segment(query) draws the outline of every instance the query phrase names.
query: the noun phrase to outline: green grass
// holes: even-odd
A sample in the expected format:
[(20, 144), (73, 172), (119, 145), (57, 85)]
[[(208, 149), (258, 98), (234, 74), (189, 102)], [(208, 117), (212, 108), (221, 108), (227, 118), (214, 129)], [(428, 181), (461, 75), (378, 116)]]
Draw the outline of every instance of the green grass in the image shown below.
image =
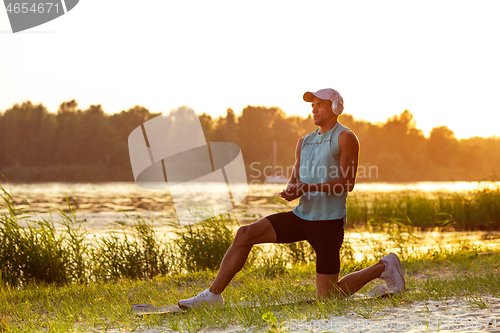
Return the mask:
[(441, 229), (448, 227), (458, 230), (500, 230), (500, 187), (485, 187), (481, 189), (464, 193), (436, 193), (428, 194), (424, 192), (412, 192), (377, 194), (350, 195), (347, 200), (348, 218), (348, 225), (360, 227), (372, 222), (382, 223), (396, 221), (420, 230)]
[[(309, 321), (327, 318), (332, 315), (341, 316), (350, 313), (364, 319), (377, 318), (383, 315), (384, 309), (409, 307), (412, 303), (435, 300), (444, 302), (453, 298), (465, 300), (471, 308), (487, 308), (492, 305), (483, 299), (484, 294), (500, 297), (499, 255), (481, 255), (473, 251), (458, 250), (451, 252), (440, 252), (440, 256), (430, 255), (406, 260), (401, 263), (406, 271), (409, 291), (389, 299), (332, 299), (308, 305), (295, 304), (280, 306), (272, 305), (278, 300), (284, 301), (295, 299), (314, 298), (314, 265), (297, 265), (278, 276), (266, 276), (256, 268), (248, 268), (239, 273), (224, 294), (226, 305), (222, 310), (217, 308), (208, 311), (204, 309), (194, 310), (175, 315), (157, 315), (137, 317), (131, 313), (131, 305), (135, 303), (150, 303), (159, 305), (174, 304), (181, 298), (190, 297), (206, 287), (215, 276), (215, 272), (206, 270), (194, 273), (182, 274), (143, 280), (121, 279), (113, 282), (71, 283), (60, 286), (37, 283), (28, 284), (20, 288), (4, 286), (0, 289), (0, 312), (3, 316), (0, 327), (4, 332), (67, 332), (104, 331), (112, 329), (126, 331), (142, 330), (158, 327), (185, 332), (195, 332), (208, 327), (224, 330), (231, 325), (237, 325), (253, 331), (268, 327), (278, 330), (284, 322), (294, 320)], [(258, 302), (263, 305), (256, 308), (230, 306), (242, 302)], [(261, 318), (267, 312), (277, 319), (274, 324)], [(369, 266), (375, 262), (363, 262), (361, 266)], [(365, 291), (374, 286), (373, 282), (361, 291)], [(351, 272), (344, 267), (344, 274)]]

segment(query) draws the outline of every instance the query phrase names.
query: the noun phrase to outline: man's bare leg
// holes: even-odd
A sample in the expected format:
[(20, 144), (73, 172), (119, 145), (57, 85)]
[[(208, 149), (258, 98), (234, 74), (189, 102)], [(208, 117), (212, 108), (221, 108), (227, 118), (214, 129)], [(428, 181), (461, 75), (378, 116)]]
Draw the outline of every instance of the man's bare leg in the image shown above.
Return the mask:
[(317, 272), (316, 277), (316, 284), (317, 298), (320, 299), (326, 298), (333, 294), (335, 294), (335, 290), (337, 290), (338, 289), (333, 286), (336, 286), (338, 282), (338, 278), (339, 274), (318, 274)]
[(350, 295), (355, 293), (368, 283), (373, 280), (380, 277), (385, 268), (384, 262), (378, 262), (378, 263), (362, 270), (346, 275), (338, 282), (338, 274), (317, 274), (316, 277), (317, 294), (319, 299), (327, 297), (331, 295), (339, 295), (339, 291), (344, 294), (339, 296)]
[(378, 262), (378, 263), (369, 267), (353, 273), (347, 275), (342, 278), (338, 283), (339, 287), (345, 295), (351, 295), (355, 293), (368, 283), (373, 280), (380, 277), (385, 268), (384, 262)]
[(267, 217), (262, 219), (249, 225), (240, 227), (237, 232), (232, 244), (227, 251), (223, 259), (218, 273), (216, 278), (209, 289), (213, 293), (218, 294), (222, 293), (237, 272), (239, 272), (243, 267), (248, 257), (250, 251), (255, 244), (266, 243), (275, 243), (277, 239), (275, 231)]

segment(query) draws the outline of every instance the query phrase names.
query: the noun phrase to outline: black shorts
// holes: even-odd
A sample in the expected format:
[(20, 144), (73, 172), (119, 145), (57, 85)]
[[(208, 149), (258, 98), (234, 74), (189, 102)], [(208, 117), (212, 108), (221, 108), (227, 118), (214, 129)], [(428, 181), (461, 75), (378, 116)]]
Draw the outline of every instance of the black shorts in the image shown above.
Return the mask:
[(315, 251), (316, 255), (316, 272), (320, 274), (338, 274), (340, 271), (340, 257), (339, 253), (344, 237), (344, 218), (333, 220), (319, 220), (311, 221), (302, 219), (290, 211), (274, 214), (266, 217), (271, 223), (277, 235), (277, 243), (290, 243), (304, 240), (308, 241)]

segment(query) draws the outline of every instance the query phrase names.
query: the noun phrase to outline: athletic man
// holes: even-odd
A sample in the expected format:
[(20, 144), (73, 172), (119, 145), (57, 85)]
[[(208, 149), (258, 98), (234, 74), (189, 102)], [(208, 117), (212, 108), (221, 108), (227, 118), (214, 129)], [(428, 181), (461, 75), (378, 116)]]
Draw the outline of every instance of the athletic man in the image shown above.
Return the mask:
[(399, 293), (406, 287), (398, 255), (392, 253), (380, 259), (377, 264), (346, 276), (338, 280), (340, 268), (339, 251), (343, 241), (346, 218), (346, 200), (348, 192), (352, 191), (355, 185), (358, 163), (359, 143), (355, 134), (348, 128), (338, 122), (338, 116), (343, 112), (343, 99), (337, 91), (332, 89), (323, 89), (316, 92), (306, 92), (302, 98), (307, 102), (311, 102), (314, 122), (319, 128), (298, 140), (296, 151), (296, 161), (287, 188), (279, 195), (289, 202), (300, 197), (299, 205), (291, 211), (271, 215), (249, 225), (240, 227), (232, 244), (223, 258), (218, 274), (210, 288), (189, 299), (179, 301), (179, 307), (186, 308), (209, 304), (223, 304), (222, 293), (237, 272), (241, 270), (253, 245), (263, 243), (290, 243), (307, 239), (316, 252), (316, 279), (317, 295), (320, 299), (334, 295), (341, 296), (353, 294), (375, 278), (384, 279), (390, 293)]

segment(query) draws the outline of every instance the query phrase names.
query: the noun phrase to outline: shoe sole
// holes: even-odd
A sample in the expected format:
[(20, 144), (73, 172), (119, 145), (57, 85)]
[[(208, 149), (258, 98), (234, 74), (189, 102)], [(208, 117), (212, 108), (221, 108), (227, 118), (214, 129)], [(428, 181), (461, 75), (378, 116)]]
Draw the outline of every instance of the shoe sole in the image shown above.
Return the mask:
[[(202, 305), (192, 306), (187, 306), (183, 305), (178, 302), (177, 306), (183, 310), (187, 310), (192, 308), (201, 307), (219, 306), (222, 306), (218, 304), (220, 303), (214, 304), (203, 302)], [(222, 304), (223, 306), (223, 303)]]
[(406, 286), (403, 272), (402, 271), (401, 264), (399, 258), (396, 254), (393, 253), (389, 253), (393, 256), (390, 256), (395, 258), (393, 259), (396, 263), (396, 266), (399, 273), (403, 281), (403, 289), (398, 292), (398, 293), (405, 290), (406, 288)]
[(180, 304), (179, 302), (177, 305), (177, 306), (183, 310), (186, 310), (190, 308), (190, 307), (185, 306)]

